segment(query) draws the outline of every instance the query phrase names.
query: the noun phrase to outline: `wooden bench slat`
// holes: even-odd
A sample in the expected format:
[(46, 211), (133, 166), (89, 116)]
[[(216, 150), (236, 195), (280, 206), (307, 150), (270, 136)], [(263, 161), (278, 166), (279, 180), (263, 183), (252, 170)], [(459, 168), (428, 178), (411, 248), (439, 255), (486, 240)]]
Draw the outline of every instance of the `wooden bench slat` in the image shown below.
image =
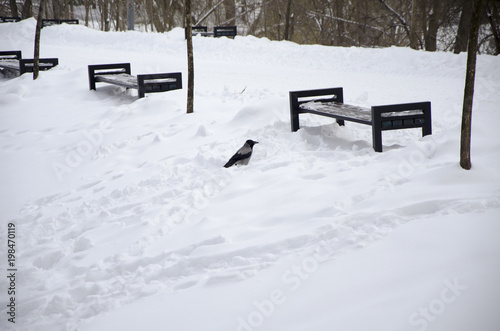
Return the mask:
[(309, 112), (310, 111), (319, 112), (323, 113), (330, 114), (336, 117), (341, 117), (345, 118), (354, 119), (361, 123), (371, 125), (372, 116), (371, 114), (371, 110), (367, 108), (334, 102), (317, 102), (311, 101), (300, 105), (300, 108)]
[[(365, 123), (371, 126), (372, 120), (372, 112), (370, 108), (334, 102), (321, 102), (311, 101), (300, 105), (300, 108), (308, 112), (310, 111), (319, 112), (349, 119), (356, 119), (361, 123)], [(381, 118), (401, 118), (419, 116), (423, 116), (424, 114), (422, 110), (404, 110), (406, 111), (392, 112), (386, 112), (381, 114)]]
[(120, 74), (96, 74), (95, 77), (95, 81), (98, 82), (105, 82), (126, 87), (138, 89), (137, 79), (136, 77), (128, 74), (122, 73)]
[(0, 60), (0, 67), (7, 68), (13, 70), (19, 70), (19, 60)]

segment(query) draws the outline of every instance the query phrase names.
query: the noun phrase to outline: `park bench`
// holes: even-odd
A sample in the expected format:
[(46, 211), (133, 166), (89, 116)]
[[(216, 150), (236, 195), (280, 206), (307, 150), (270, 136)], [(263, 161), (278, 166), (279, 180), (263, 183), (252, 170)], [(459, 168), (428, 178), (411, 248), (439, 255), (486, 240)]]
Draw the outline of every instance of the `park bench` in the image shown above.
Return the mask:
[(176, 73), (168, 73), (144, 74), (135, 76), (131, 75), (131, 70), (130, 63), (120, 63), (116, 64), (111, 64), (89, 65), (88, 68), (90, 90), (96, 90), (96, 82), (103, 82), (129, 88), (137, 89), (139, 98), (145, 97), (145, 93), (150, 93), (163, 92), (178, 89), (182, 89), (182, 75), (180, 72)]
[(214, 27), (214, 37), (224, 37), (222, 36), (233, 38), (237, 35), (237, 27), (235, 26), (220, 26), (218, 27)]
[[(235, 26), (222, 26), (214, 27), (214, 32), (208, 32), (208, 30), (207, 26), (196, 26), (192, 27), (192, 36), (201, 35), (199, 36), (208, 37), (224, 37), (222, 36), (233, 38), (237, 35), (237, 27)], [(185, 28), (185, 37), (187, 40), (187, 28)]]
[(43, 19), (42, 22), (42, 28), (54, 25), (59, 25), (64, 23), (69, 24), (79, 25), (79, 20), (77, 19)]
[(10, 17), (0, 16), (0, 23), (12, 23), (21, 21), (21, 17)]
[[(192, 29), (192, 36), (200, 35), (201, 36), (205, 37), (209, 37), (213, 36), (213, 32), (208, 32), (208, 30), (207, 26), (193, 26)], [(185, 39), (187, 39), (187, 26), (185, 29)]]
[(330, 88), (324, 89), (297, 91), (290, 92), (290, 103), (291, 129), (293, 133), (299, 129), (299, 114), (307, 113), (334, 118), (341, 127), (348, 121), (371, 126), (373, 147), (376, 152), (382, 152), (382, 131), (418, 128), (422, 128), (422, 135), (424, 136), (432, 134), (431, 117), (431, 102), (423, 102), (374, 106), (368, 108), (345, 104), (343, 102), (343, 88)]
[[(27, 72), (33, 72), (34, 63), (34, 59), (22, 59), (21, 51), (0, 51), (0, 70), (9, 72), (13, 72), (15, 76), (23, 74)], [(58, 58), (39, 58), (39, 70), (42, 71), (48, 70), (58, 65)]]

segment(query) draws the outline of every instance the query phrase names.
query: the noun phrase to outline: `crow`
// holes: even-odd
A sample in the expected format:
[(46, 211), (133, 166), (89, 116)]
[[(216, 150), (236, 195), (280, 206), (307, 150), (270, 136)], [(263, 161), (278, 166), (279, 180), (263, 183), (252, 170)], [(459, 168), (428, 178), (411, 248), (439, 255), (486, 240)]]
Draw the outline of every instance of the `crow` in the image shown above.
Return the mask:
[(247, 140), (244, 144), (229, 160), (223, 167), (228, 168), (234, 165), (247, 165), (249, 162), (252, 155), (253, 147), (254, 145), (258, 143), (258, 142), (251, 140)]

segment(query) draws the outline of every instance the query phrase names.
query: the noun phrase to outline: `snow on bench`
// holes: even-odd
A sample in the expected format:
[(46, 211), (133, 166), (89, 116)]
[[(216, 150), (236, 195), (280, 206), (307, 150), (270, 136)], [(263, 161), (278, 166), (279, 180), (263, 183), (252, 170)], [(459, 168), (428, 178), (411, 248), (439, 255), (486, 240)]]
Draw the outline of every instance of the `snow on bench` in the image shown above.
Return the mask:
[[(0, 68), (3, 68), (5, 71), (14, 72), (15, 75), (21, 75), (27, 72), (33, 72), (34, 64), (34, 59), (22, 59), (21, 51), (0, 51)], [(48, 70), (58, 65), (58, 58), (39, 58), (39, 70), (43, 71)]]
[(131, 73), (130, 63), (120, 63), (116, 64), (88, 65), (89, 79), (89, 84), (90, 90), (96, 90), (96, 82), (103, 82), (129, 88), (138, 89), (139, 98), (145, 97), (145, 93), (150, 93), (163, 92), (178, 89), (182, 89), (182, 75), (180, 72), (176, 73), (168, 73), (146, 74), (134, 76)]
[[(299, 114), (308, 113), (334, 118), (339, 125), (345, 125), (345, 121), (349, 121), (372, 126), (372, 133), (373, 147), (376, 152), (382, 152), (382, 131), (417, 128), (422, 128), (422, 136), (429, 135), (432, 133), (431, 119), (431, 102), (423, 102), (399, 104), (376, 106), (369, 108), (345, 104), (343, 102), (343, 88), (327, 88), (329, 89), (307, 90), (290, 92), (290, 101), (291, 129), (293, 133), (299, 129)], [(310, 99), (313, 97), (322, 97), (320, 98)]]

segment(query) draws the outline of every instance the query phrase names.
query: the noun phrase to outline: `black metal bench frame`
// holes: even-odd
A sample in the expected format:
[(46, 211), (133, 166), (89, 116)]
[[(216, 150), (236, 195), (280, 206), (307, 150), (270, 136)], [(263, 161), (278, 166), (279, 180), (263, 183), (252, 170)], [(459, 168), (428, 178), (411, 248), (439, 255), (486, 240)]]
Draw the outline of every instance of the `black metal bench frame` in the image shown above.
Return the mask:
[[(22, 59), (22, 55), (21, 51), (0, 51), (0, 67), (4, 71), (13, 71), (21, 75), (27, 72), (33, 72), (34, 64), (34, 59)], [(58, 65), (58, 58), (39, 58), (39, 70), (44, 71), (48, 70)], [(10, 63), (2, 63), (2, 60), (8, 60)]]
[(72, 24), (77, 25), (79, 24), (79, 20), (77, 19), (43, 19), (42, 22), (42, 28), (54, 25), (59, 25), (64, 23), (67, 24)]
[[(207, 26), (193, 26), (192, 29), (192, 36), (201, 35), (199, 36), (207, 37), (211, 37), (214, 35), (213, 32), (208, 32), (208, 30)], [(185, 39), (187, 39), (187, 26), (185, 29)]]
[[(193, 27), (192, 28), (192, 35), (194, 36), (199, 35), (205, 37), (221, 37), (226, 36), (224, 37), (234, 38), (237, 34), (237, 27), (235, 26), (220, 26), (214, 27), (214, 32), (208, 32), (208, 30), (207, 26), (195, 26)], [(185, 37), (187, 40), (187, 26), (185, 29)]]
[[(372, 135), (373, 147), (376, 152), (382, 152), (382, 131), (418, 128), (422, 128), (422, 136), (424, 136), (432, 134), (431, 114), (431, 103), (427, 101), (423, 102), (374, 106), (370, 109), (357, 106), (348, 105), (344, 104), (343, 93), (343, 87), (333, 88), (298, 91), (293, 91), (289, 93), (290, 101), (291, 129), (293, 133), (299, 129), (299, 114), (308, 113), (335, 118), (338, 124), (342, 126), (348, 121), (372, 126)], [(311, 102), (316, 103), (306, 105)]]
[(173, 73), (144, 74), (135, 76), (131, 75), (131, 68), (130, 63), (119, 63), (115, 64), (88, 65), (89, 81), (90, 90), (96, 90), (96, 82), (103, 82), (129, 88), (137, 89), (139, 98), (144, 97), (146, 93), (151, 93), (164, 92), (177, 89), (182, 89), (182, 76), (181, 72)]
[(235, 37), (237, 34), (237, 27), (235, 26), (217, 26), (219, 27), (214, 27), (214, 37), (224, 37), (235, 38)]
[(13, 23), (21, 21), (21, 17), (12, 17), (0, 16), (0, 23)]

